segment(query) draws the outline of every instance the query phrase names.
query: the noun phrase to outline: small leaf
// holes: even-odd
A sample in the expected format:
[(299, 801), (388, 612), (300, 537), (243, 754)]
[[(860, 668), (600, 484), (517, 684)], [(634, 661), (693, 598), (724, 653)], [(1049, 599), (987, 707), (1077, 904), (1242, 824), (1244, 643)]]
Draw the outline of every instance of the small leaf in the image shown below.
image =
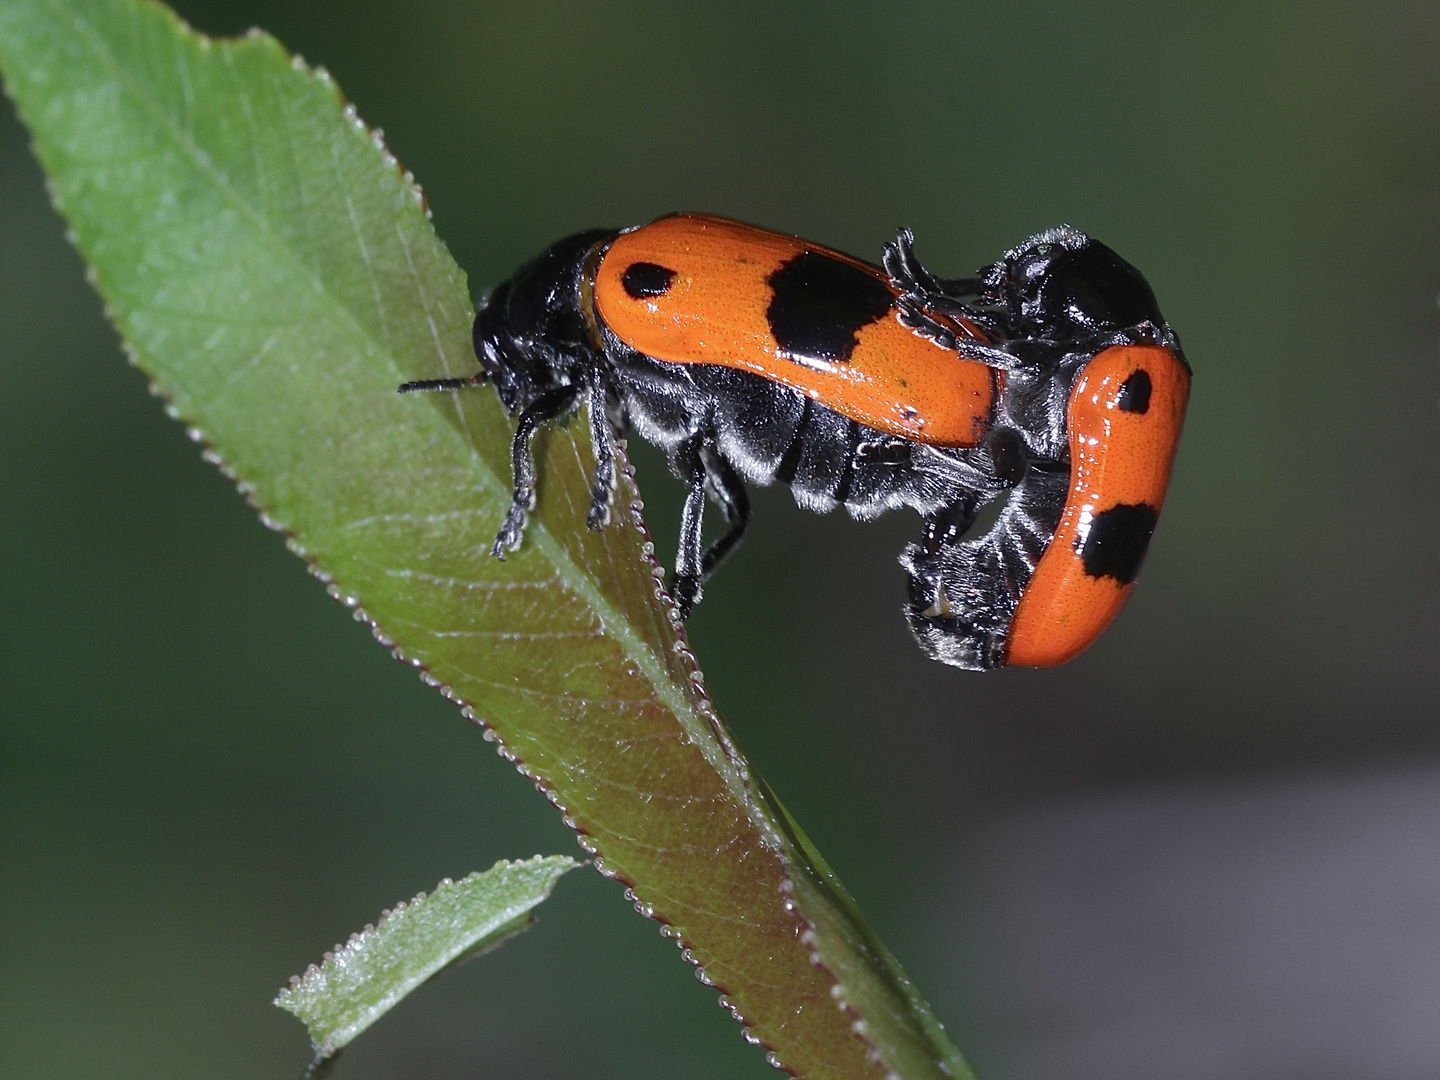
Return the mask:
[(423, 893), (385, 913), (377, 924), (358, 933), (280, 991), (274, 1003), (305, 1022), (318, 1055), (326, 1058), (342, 1048), (428, 979), (454, 960), (488, 951), (530, 925), (532, 909), (548, 897), (559, 878), (580, 864), (566, 856), (535, 857), (523, 862), (500, 861), (487, 871), (473, 873), (458, 882), (443, 881), (430, 896)]

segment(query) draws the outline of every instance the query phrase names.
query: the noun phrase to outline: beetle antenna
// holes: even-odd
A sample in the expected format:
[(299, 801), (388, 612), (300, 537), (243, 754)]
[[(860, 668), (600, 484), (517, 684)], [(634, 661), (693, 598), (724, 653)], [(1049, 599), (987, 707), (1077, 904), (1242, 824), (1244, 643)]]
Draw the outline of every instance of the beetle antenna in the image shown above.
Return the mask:
[(407, 393), (419, 391), (439, 391), (452, 390), (480, 384), (487, 381), (488, 375), (482, 371), (473, 376), (457, 378), (444, 378), (412, 381), (401, 384), (397, 389), (398, 393)]

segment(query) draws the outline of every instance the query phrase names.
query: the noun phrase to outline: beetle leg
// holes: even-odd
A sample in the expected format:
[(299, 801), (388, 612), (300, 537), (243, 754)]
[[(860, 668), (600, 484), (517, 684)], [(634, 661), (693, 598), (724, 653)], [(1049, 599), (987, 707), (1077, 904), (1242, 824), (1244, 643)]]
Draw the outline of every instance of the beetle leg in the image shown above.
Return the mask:
[(956, 544), (975, 522), (981, 502), (980, 498), (972, 495), (965, 495), (925, 517), (919, 549), (927, 556), (936, 556), (944, 549)]
[(902, 325), (945, 349), (954, 350), (963, 358), (1008, 371), (1028, 366), (1027, 361), (1007, 351), (966, 334), (957, 333), (952, 323), (941, 322), (937, 315), (950, 320), (964, 320), (983, 328), (989, 328), (994, 321), (984, 311), (940, 293), (902, 292), (897, 301), (898, 320)]
[(929, 303), (912, 293), (904, 293), (898, 300), (898, 315), (900, 323), (907, 328), (934, 342), (944, 349), (956, 349), (959, 338), (954, 330), (938, 321), (929, 314)]
[(882, 264), (893, 285), (903, 293), (922, 293), (934, 290), (938, 284), (936, 280), (924, 267), (914, 254), (914, 234), (909, 228), (900, 228), (896, 241), (884, 244)]
[(706, 471), (700, 452), (704, 436), (696, 434), (681, 442), (672, 454), (671, 467), (688, 488), (682, 515), (675, 569), (671, 589), (680, 619), (686, 619), (700, 597), (704, 578), (702, 553)]
[(1023, 343), (1006, 342), (1009, 348), (993, 346), (968, 338), (956, 340), (953, 347), (962, 359), (973, 360), (1006, 372), (1017, 372), (1032, 371), (1036, 369), (1036, 362), (1024, 354)]
[(512, 444), (512, 461), (513, 491), (512, 502), (491, 550), (492, 557), (503, 559), (506, 553), (519, 549), (529, 512), (535, 508), (536, 469), (530, 442), (537, 428), (543, 423), (569, 412), (574, 406), (580, 387), (572, 385), (549, 390), (538, 397), (522, 412)]
[(592, 375), (589, 385), (588, 413), (591, 442), (596, 465), (592, 481), (591, 500), (586, 524), (593, 530), (600, 530), (609, 522), (613, 497), (617, 482), (615, 455), (615, 435), (607, 414), (607, 388), (603, 377), (597, 372)]
[(701, 580), (706, 581), (739, 543), (747, 528), (750, 515), (750, 504), (744, 483), (727, 461), (719, 454), (712, 439), (708, 439), (699, 450), (706, 472), (708, 490), (722, 509), (730, 526), (726, 533), (709, 546), (701, 560)]
[[(687, 618), (700, 598), (703, 585), (741, 540), (748, 525), (750, 514), (749, 498), (742, 480), (716, 448), (713, 433), (694, 435), (680, 444), (672, 456), (672, 468), (688, 487), (682, 518), (675, 572), (671, 588), (681, 619)], [(731, 527), (707, 548), (703, 544), (703, 514), (707, 493), (721, 507)]]

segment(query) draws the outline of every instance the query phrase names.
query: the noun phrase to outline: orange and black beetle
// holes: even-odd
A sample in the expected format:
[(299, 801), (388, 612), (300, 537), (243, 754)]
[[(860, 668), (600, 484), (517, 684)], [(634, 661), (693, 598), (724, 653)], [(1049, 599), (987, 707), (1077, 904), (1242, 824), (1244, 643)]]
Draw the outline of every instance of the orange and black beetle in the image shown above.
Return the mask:
[[(493, 291), (474, 322), (474, 345), (483, 369), (472, 377), (406, 383), (400, 390), (453, 389), (489, 380), (519, 422), (512, 446), (515, 497), (492, 550), (497, 557), (519, 547), (537, 483), (529, 442), (537, 426), (586, 405), (596, 464), (588, 524), (605, 525), (615, 484), (614, 441), (628, 427), (665, 449), (687, 491), (672, 591), (682, 618), (700, 597), (702, 585), (744, 534), (750, 511), (744, 482), (789, 484), (800, 505), (822, 512), (841, 504), (860, 520), (906, 505), (924, 517), (923, 537), (901, 555), (910, 576), (909, 623), (923, 649), (937, 659), (969, 670), (1061, 664), (1094, 640), (1124, 604), (1153, 531), (1181, 429), (1190, 380), (1188, 366), (1143, 277), (1108, 248), (1067, 226), (1038, 234), (971, 279), (939, 280), (917, 262), (908, 230), (886, 248), (882, 268), (798, 239), (708, 215), (676, 214), (630, 230), (589, 231), (560, 241)], [(1008, 500), (993, 528), (973, 540), (962, 539), (983, 503), (1008, 490)], [(722, 508), (730, 528), (707, 548), (701, 538), (706, 495)]]

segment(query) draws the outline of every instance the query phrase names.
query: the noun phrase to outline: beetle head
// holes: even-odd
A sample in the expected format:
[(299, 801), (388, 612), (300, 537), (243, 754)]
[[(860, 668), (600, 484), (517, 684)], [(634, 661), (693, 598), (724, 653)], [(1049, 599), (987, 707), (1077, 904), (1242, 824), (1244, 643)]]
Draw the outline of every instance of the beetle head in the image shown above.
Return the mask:
[(595, 246), (614, 235), (613, 230), (581, 233), (556, 243), (494, 290), (475, 318), (473, 333), (474, 350), (487, 376), (494, 382), (500, 399), (512, 414), (521, 411), (544, 392), (584, 380), (595, 350), (581, 295), (587, 259)]
[(1152, 290), (1140, 273), (1107, 246), (1066, 225), (1032, 236), (982, 273), (983, 299), (1003, 309), (1011, 336), (1055, 340), (1124, 329), (1148, 322), (1159, 328), (1165, 324)]

